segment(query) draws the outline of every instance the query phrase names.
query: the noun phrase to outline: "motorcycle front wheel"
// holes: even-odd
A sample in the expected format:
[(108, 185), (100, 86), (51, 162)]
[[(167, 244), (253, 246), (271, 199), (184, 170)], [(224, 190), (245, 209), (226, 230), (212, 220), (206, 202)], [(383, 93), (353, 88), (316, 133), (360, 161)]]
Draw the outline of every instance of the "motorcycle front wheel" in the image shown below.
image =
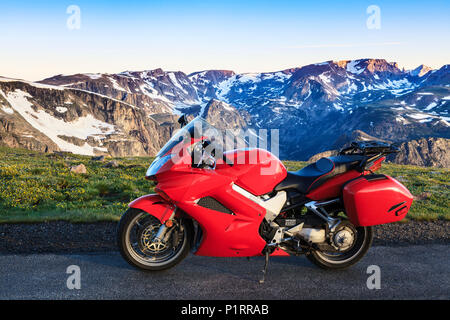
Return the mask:
[(141, 210), (129, 208), (123, 215), (119, 223), (117, 238), (119, 249), (122, 256), (129, 264), (140, 269), (150, 271), (159, 271), (171, 268), (180, 262), (186, 257), (190, 250), (193, 231), (192, 225), (189, 220), (176, 218), (173, 225), (167, 232), (163, 241), (155, 241), (154, 239), (158, 231), (162, 225), (160, 221), (148, 213)]

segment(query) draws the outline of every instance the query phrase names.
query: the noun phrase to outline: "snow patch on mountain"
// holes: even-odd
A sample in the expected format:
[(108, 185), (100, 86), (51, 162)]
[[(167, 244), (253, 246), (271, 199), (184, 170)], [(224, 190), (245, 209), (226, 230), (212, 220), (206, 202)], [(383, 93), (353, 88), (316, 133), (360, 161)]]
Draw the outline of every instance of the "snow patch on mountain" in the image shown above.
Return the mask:
[(114, 89), (116, 90), (130, 93), (130, 91), (126, 89), (119, 85), (118, 81), (112, 77), (107, 78), (109, 79), (112, 84)]
[(347, 64), (346, 69), (349, 72), (354, 74), (358, 74), (358, 75), (362, 73), (365, 69), (357, 66), (360, 62), (359, 60), (352, 60)]
[(98, 73), (85, 73), (87, 74), (83, 74), (94, 80), (99, 79), (102, 77), (102, 74)]
[(274, 73), (263, 73), (260, 78), (265, 81), (268, 80), (272, 80), (280, 82), (284, 82), (290, 78), (291, 76), (291, 75), (283, 73), (284, 72), (276, 72)]
[(437, 106), (437, 103), (435, 102), (430, 103), (424, 110), (427, 111), (428, 111), (432, 109)]
[(1, 106), (0, 104), (0, 110), (1, 110), (6, 113), (11, 115), (14, 114), (14, 110), (8, 107), (4, 106)]
[(188, 94), (187, 92), (181, 85), (178, 81), (175, 74), (173, 72), (169, 72), (168, 75), (173, 85), (185, 93)]
[(260, 82), (261, 80), (261, 74), (255, 73), (245, 73), (247, 74), (243, 74), (239, 76), (238, 76), (237, 80), (241, 83), (254, 82)]
[(230, 92), (232, 85), (236, 80), (237, 76), (235, 75), (230, 78), (219, 83), (217, 89), (217, 97), (221, 100), (228, 102), (227, 98), (226, 100), (226, 95)]
[(69, 110), (65, 107), (57, 107), (56, 110), (57, 112), (61, 113), (65, 113)]
[(415, 69), (410, 71), (410, 74), (413, 76), (421, 77), (425, 76), (428, 72), (433, 71), (433, 69), (429, 67), (424, 65), (421, 65)]
[[(415, 113), (413, 114), (408, 114), (408, 117), (410, 117), (417, 120), (422, 120), (430, 118), (430, 115), (428, 114)], [(431, 118), (433, 118), (432, 116)]]
[(416, 94), (421, 95), (433, 95), (433, 93), (429, 92), (419, 92)]
[(17, 112), (32, 126), (47, 136), (58, 145), (61, 150), (86, 155), (95, 155), (95, 149), (100, 151), (107, 152), (105, 148), (97, 148), (90, 146), (87, 142), (82, 146), (78, 146), (61, 139), (60, 136), (73, 137), (84, 140), (91, 136), (103, 136), (107, 134), (115, 133), (115, 129), (114, 125), (109, 124), (94, 118), (91, 114), (84, 117), (80, 117), (76, 121), (68, 122), (54, 117), (48, 113), (42, 110), (35, 111), (32, 107), (33, 105), (28, 99), (33, 97), (28, 93), (18, 89), (7, 94), (6, 99), (12, 107)]

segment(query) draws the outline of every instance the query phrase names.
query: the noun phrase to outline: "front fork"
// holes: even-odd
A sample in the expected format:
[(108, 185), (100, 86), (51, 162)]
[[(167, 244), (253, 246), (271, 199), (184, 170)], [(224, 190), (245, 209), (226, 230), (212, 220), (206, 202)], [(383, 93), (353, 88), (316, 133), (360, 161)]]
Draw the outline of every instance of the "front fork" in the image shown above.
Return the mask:
[(173, 225), (173, 220), (175, 216), (177, 208), (175, 207), (170, 216), (161, 226), (158, 231), (154, 238), (153, 237), (152, 242), (157, 243), (165, 243), (170, 236)]

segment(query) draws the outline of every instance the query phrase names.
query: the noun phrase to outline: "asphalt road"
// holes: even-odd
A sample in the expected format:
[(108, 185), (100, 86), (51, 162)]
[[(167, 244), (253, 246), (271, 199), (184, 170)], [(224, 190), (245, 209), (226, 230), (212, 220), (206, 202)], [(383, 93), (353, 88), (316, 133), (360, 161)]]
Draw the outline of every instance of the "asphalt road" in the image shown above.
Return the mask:
[[(263, 263), (263, 258), (218, 258), (190, 256), (175, 268), (161, 273), (145, 273), (130, 267), (117, 252), (110, 252), (82, 254), (42, 254), (20, 255), (0, 255), (0, 299), (450, 299), (450, 247), (446, 245), (428, 245), (424, 246), (389, 247), (383, 246), (371, 248), (366, 256), (355, 266), (344, 271), (324, 271), (311, 264), (305, 257), (271, 258), (268, 274), (268, 278), (264, 284), (259, 284)], [(81, 277), (81, 289), (68, 289), (66, 283), (69, 276), (66, 272), (69, 265), (76, 265), (80, 267)], [(369, 276), (366, 269), (371, 265), (380, 266), (380, 289), (368, 289), (366, 284)]]

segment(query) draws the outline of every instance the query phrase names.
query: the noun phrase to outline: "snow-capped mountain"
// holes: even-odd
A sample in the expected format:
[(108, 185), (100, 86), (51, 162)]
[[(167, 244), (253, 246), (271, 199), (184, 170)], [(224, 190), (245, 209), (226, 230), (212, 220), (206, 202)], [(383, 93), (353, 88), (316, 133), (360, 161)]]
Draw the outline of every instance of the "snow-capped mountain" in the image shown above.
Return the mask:
[[(224, 70), (210, 70), (186, 74), (182, 72), (168, 72), (160, 69), (137, 72), (124, 72), (117, 74), (94, 74), (60, 75), (35, 83), (0, 78), (0, 142), (34, 148), (57, 149), (89, 154), (108, 153), (115, 155), (133, 155), (154, 154), (176, 128), (176, 115), (183, 113), (194, 115), (200, 114), (221, 125), (228, 123), (260, 129), (280, 129), (280, 158), (303, 160), (318, 152), (331, 149), (339, 136), (359, 129), (370, 135), (393, 141), (404, 141), (430, 136), (450, 138), (450, 79), (449, 64), (435, 71), (423, 65), (411, 71), (399, 69), (398, 65), (381, 59), (362, 59), (344, 61), (329, 61), (275, 72), (239, 74)], [(11, 123), (29, 128), (26, 134), (20, 134), (20, 139), (12, 137)], [(25, 136), (35, 136), (36, 142), (26, 142)]]
[(429, 67), (422, 64), (423, 65), (421, 65), (415, 69), (410, 71), (410, 73), (412, 76), (416, 76), (421, 77), (425, 75), (429, 72), (433, 70), (433, 69)]

